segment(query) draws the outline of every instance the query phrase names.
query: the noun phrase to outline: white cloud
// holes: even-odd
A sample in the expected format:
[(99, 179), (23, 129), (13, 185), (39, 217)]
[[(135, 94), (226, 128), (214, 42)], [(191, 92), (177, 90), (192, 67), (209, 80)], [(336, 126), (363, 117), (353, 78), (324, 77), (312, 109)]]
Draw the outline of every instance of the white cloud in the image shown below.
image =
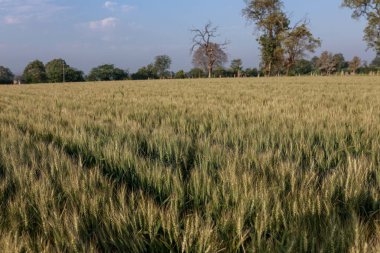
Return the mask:
[(31, 20), (42, 20), (50, 17), (54, 15), (59, 12), (64, 10), (68, 8), (57, 4), (56, 4), (51, 1), (47, 0), (0, 0), (0, 16), (6, 16), (2, 19), (2, 23), (9, 25), (13, 25), (28, 22)]
[(104, 3), (104, 7), (110, 10), (115, 10), (115, 8), (118, 4), (115, 2), (111, 1), (107, 1)]
[(117, 23), (117, 18), (113, 17), (109, 17), (101, 20), (93, 21), (89, 22), (89, 28), (92, 30), (108, 30), (116, 27)]

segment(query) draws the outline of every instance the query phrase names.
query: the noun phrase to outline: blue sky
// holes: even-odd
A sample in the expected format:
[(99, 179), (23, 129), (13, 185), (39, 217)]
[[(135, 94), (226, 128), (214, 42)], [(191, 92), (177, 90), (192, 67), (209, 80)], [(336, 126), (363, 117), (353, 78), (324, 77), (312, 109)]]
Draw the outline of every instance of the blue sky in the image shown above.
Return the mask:
[[(241, 17), (241, 10), (245, 5), (244, 0), (68, 0), (0, 0), (0, 65), (6, 66), (16, 73), (21, 73), (26, 64), (36, 58), (46, 62), (55, 58), (63, 58), (72, 66), (88, 72), (91, 68), (101, 64), (111, 63), (121, 68), (133, 71), (153, 61), (155, 55), (168, 54), (173, 59), (172, 70), (187, 69), (192, 68), (190, 51), (192, 34), (190, 28), (201, 27), (209, 21), (219, 27), (220, 41), (229, 40), (228, 53), (230, 59), (241, 58), (245, 67), (258, 67), (260, 56), (254, 33), (254, 27)], [(318, 53), (324, 50), (343, 53), (348, 60), (355, 55), (359, 55), (363, 60), (371, 61), (375, 54), (371, 51), (366, 51), (366, 45), (362, 40), (365, 20), (357, 21), (350, 18), (351, 11), (340, 7), (341, 0), (285, 0), (285, 9), (294, 21), (308, 17), (313, 34), (322, 40), (322, 46)]]

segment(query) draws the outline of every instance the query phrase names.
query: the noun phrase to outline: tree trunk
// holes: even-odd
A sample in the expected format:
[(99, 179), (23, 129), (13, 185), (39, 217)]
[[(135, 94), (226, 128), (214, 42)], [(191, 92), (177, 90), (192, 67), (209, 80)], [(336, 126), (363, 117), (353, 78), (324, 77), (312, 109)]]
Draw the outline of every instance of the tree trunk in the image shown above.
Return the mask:
[(210, 65), (208, 68), (208, 78), (211, 78), (212, 76), (212, 68)]

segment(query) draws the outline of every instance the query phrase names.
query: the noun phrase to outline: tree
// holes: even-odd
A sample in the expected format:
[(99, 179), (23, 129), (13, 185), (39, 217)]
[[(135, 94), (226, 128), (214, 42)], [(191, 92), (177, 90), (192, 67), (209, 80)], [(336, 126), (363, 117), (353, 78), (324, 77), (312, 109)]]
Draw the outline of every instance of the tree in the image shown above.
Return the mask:
[(281, 0), (245, 0), (246, 4), (246, 8), (243, 9), (243, 16), (245, 16), (247, 20), (251, 21), (255, 24), (257, 29), (260, 34), (258, 41), (261, 48), (261, 64), (266, 75), (270, 75), (280, 72), (283, 65), (283, 56), (284, 52), (281, 43), (283, 39), (284, 32), (288, 30), (290, 21), (282, 10), (283, 4)]
[(356, 74), (356, 73), (359, 68), (361, 64), (361, 59), (359, 57), (355, 56), (349, 63), (349, 69), (350, 69), (352, 74)]
[(84, 81), (84, 74), (82, 71), (75, 69), (71, 67), (62, 59), (54, 59), (46, 64), (45, 66), (47, 78), (47, 81), (51, 83), (70, 82), (80, 82)]
[(346, 70), (348, 68), (348, 64), (344, 57), (345, 56), (341, 53), (338, 53), (333, 56), (333, 57), (336, 64), (336, 72), (340, 72)]
[(14, 79), (14, 75), (9, 68), (3, 67), (5, 66), (0, 66), (0, 84), (12, 84)]
[(159, 55), (161, 56), (156, 56), (155, 59), (154, 66), (157, 71), (158, 76), (161, 78), (167, 77), (167, 74), (169, 69), (172, 62), (171, 58), (169, 56), (165, 55)]
[(236, 76), (239, 77), (241, 76), (242, 68), (242, 60), (240, 59), (235, 59), (231, 61), (231, 66), (230, 66)]
[(310, 61), (312, 64), (315, 70), (317, 68), (317, 64), (319, 60), (319, 57), (317, 56), (313, 56), (311, 60)]
[(371, 63), (370, 66), (376, 68), (380, 68), (380, 51), (378, 52), (377, 53), (377, 54), (375, 58)]
[(149, 79), (148, 75), (148, 71), (147, 71), (146, 67), (143, 67), (139, 69), (138, 68), (137, 72), (136, 72), (131, 75), (131, 79), (134, 80), (145, 80)]
[(289, 71), (295, 66), (297, 62), (301, 60), (305, 55), (305, 51), (314, 53), (316, 48), (320, 47), (321, 43), (320, 39), (314, 38), (312, 34), (307, 26), (305, 22), (300, 25), (297, 25), (293, 28), (285, 32), (283, 44), (284, 51), (285, 55), (285, 59), (286, 75), (289, 75)]
[(127, 78), (128, 78), (128, 73), (125, 71), (121, 69), (117, 68), (115, 68), (113, 64), (105, 64), (92, 69), (89, 74), (88, 79), (90, 81), (108, 81), (123, 80)]
[(47, 81), (47, 78), (44, 64), (40, 61), (38, 60), (36, 60), (28, 64), (24, 70), (23, 75), (23, 79), (24, 79), (26, 83), (43, 83)]
[(48, 82), (52, 83), (65, 82), (65, 78), (66, 72), (69, 67), (63, 59), (54, 59), (46, 64), (45, 67), (47, 79)]
[(260, 46), (261, 54), (261, 66), (266, 75), (270, 75), (284, 73), (289, 74), (290, 70), (295, 67), (295, 64), (305, 56), (305, 52), (315, 52), (315, 49), (320, 46), (321, 41), (313, 36), (307, 25), (305, 20), (297, 22), (294, 27), (290, 28), (290, 20), (282, 9), (284, 3), (280, 0), (245, 0), (247, 6), (243, 10), (243, 16), (254, 23), (259, 33), (258, 41)]
[(188, 76), (191, 78), (200, 78), (205, 77), (205, 74), (202, 68), (195, 68), (191, 69), (188, 73)]
[(227, 70), (222, 66), (217, 66), (214, 71), (214, 73), (213, 71), (215, 77), (219, 77), (220, 78), (224, 77), (228, 77), (231, 72), (230, 72)]
[(337, 68), (337, 64), (336, 59), (335, 60), (333, 54), (328, 52), (329, 51), (324, 51), (319, 58), (317, 64), (318, 69), (322, 74), (329, 75), (335, 72)]
[(367, 42), (368, 48), (374, 49), (380, 55), (380, 0), (343, 0), (342, 5), (353, 10), (352, 17), (358, 19), (361, 17), (365, 17), (368, 21), (367, 25), (364, 30), (364, 40)]
[[(220, 46), (219, 44), (214, 43), (210, 43), (207, 50), (205, 48), (201, 47), (200, 47), (194, 52), (193, 57), (193, 65), (196, 67), (202, 68), (204, 71), (208, 72), (208, 77), (211, 78), (212, 76), (213, 70), (218, 67), (222, 67), (224, 63), (226, 63), (228, 60), (227, 54), (224, 51)], [(213, 51), (208, 56), (206, 51)]]
[(217, 27), (212, 27), (211, 21), (205, 25), (203, 29), (196, 29), (190, 30), (195, 34), (193, 38), (193, 44), (191, 50), (193, 54), (193, 62), (195, 66), (200, 66), (208, 70), (208, 77), (211, 78), (213, 70), (216, 66), (220, 66), (227, 62), (227, 55), (224, 51), (225, 47), (228, 43), (227, 42), (221, 43), (212, 42), (211, 40), (217, 36)]
[(154, 65), (152, 64), (150, 64), (145, 67), (140, 68), (137, 72), (131, 75), (131, 78), (134, 80), (143, 80), (152, 79), (156, 79), (158, 78), (157, 71)]
[(175, 73), (174, 77), (177, 79), (185, 79), (186, 77), (186, 72), (185, 74), (184, 70), (179, 70), (179, 71)]
[(304, 75), (309, 74), (314, 71), (314, 67), (312, 61), (309, 61), (305, 59), (302, 59), (297, 61), (293, 69), (293, 73), (290, 74), (299, 75)]
[(245, 70), (244, 71), (243, 75), (247, 77), (257, 77), (259, 74), (258, 70), (255, 68), (248, 68)]
[(66, 70), (65, 71), (65, 80), (68, 82), (81, 82), (85, 81), (84, 75), (83, 71), (75, 69), (75, 68), (70, 67)]

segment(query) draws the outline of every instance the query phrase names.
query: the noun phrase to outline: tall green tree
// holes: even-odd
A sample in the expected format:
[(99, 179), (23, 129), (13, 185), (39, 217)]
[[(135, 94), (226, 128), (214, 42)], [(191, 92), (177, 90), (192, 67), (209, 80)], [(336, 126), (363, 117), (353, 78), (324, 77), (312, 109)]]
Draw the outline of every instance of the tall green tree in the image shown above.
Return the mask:
[(52, 83), (69, 82), (80, 82), (84, 81), (84, 73), (81, 71), (71, 67), (62, 59), (54, 59), (46, 64), (45, 66), (48, 82)]
[(13, 83), (14, 75), (9, 68), (2, 66), (0, 66), (0, 84), (11, 84)]
[(290, 70), (294, 68), (298, 61), (302, 60), (305, 55), (305, 52), (309, 52), (314, 53), (316, 48), (320, 47), (321, 43), (320, 39), (314, 37), (310, 30), (307, 26), (305, 22), (300, 25), (297, 25), (293, 28), (286, 31), (284, 36), (283, 45), (285, 57), (285, 61), (286, 75), (289, 75)]
[(302, 59), (306, 52), (314, 52), (317, 47), (321, 44), (320, 40), (313, 36), (305, 21), (299, 22), (292, 28), (290, 26), (290, 20), (283, 10), (283, 2), (280, 0), (245, 0), (246, 6), (243, 10), (243, 15), (250, 21), (254, 23), (259, 33), (258, 41), (261, 49), (261, 63), (262, 69), (266, 75), (280, 74), (284, 72), (288, 74), (298, 61)]
[(38, 60), (36, 60), (28, 64), (24, 70), (23, 75), (23, 79), (24, 79), (26, 83), (42, 83), (47, 82), (47, 79), (46, 72), (44, 64), (40, 61)]
[(155, 59), (154, 66), (157, 71), (158, 76), (161, 78), (169, 77), (168, 76), (168, 71), (170, 67), (172, 62), (171, 58), (167, 55), (159, 55), (161, 56), (156, 56)]
[(65, 82), (66, 72), (67, 71), (69, 67), (63, 59), (54, 59), (46, 64), (45, 66), (46, 74), (48, 82), (53, 83)]
[(368, 48), (373, 49), (376, 53), (376, 58), (371, 62), (371, 67), (380, 67), (380, 0), (343, 0), (342, 5), (353, 10), (352, 16), (354, 19), (358, 19), (361, 17), (365, 17), (367, 20), (367, 25), (364, 30), (364, 40), (367, 42)]
[(101, 65), (91, 70), (88, 76), (88, 80), (91, 81), (108, 81), (123, 80), (128, 78), (128, 73), (125, 71), (121, 69), (117, 68), (112, 64), (104, 64), (106, 65)]
[(378, 52), (375, 58), (371, 63), (371, 67), (380, 68), (380, 52)]
[(258, 41), (261, 48), (261, 61), (262, 67), (266, 75), (271, 75), (280, 72), (283, 65), (283, 60), (284, 51), (281, 44), (283, 39), (284, 32), (289, 29), (289, 25), (290, 21), (282, 9), (284, 3), (280, 0), (245, 0), (246, 6), (243, 10), (243, 16), (245, 16), (247, 20), (252, 21), (255, 25), (259, 33)]
[(380, 0), (343, 0), (342, 5), (353, 10), (352, 17), (358, 20), (360, 17), (364, 17), (368, 20), (367, 25), (364, 30), (364, 39), (367, 43), (368, 47), (375, 50), (377, 52), (377, 56), (380, 56)]

